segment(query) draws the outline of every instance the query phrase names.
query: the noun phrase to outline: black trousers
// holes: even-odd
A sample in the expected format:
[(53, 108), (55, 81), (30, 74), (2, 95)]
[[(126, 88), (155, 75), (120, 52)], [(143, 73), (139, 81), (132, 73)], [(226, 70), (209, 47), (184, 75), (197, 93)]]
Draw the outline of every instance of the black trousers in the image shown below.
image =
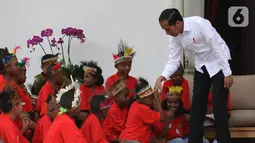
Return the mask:
[(193, 96), (192, 100), (191, 111), (190, 125), (189, 138), (189, 143), (202, 143), (203, 141), (204, 128), (204, 124), (207, 107), (208, 99), (208, 95), (211, 87), (212, 85), (212, 102), (216, 128), (216, 133), (217, 139), (219, 143), (230, 143), (230, 135), (228, 121), (228, 111), (227, 107), (228, 97), (228, 89), (224, 88), (224, 76), (222, 71), (219, 71), (217, 74), (210, 78), (205, 66), (202, 67), (203, 73), (196, 71), (195, 70), (194, 79)]

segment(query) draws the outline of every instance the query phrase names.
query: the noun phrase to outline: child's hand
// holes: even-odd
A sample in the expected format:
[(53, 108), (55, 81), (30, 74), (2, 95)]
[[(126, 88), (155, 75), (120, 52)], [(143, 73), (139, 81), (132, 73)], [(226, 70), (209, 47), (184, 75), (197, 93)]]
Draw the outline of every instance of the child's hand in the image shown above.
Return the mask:
[(34, 121), (30, 120), (29, 128), (31, 129), (35, 129), (36, 127), (36, 123)]
[(174, 117), (174, 111), (170, 109), (170, 110), (167, 111), (167, 116), (170, 117)]
[(23, 119), (22, 122), (22, 130), (24, 131), (28, 130), (30, 124), (30, 120), (26, 119)]
[(160, 100), (161, 92), (154, 91), (154, 98), (156, 101), (160, 101), (159, 98)]

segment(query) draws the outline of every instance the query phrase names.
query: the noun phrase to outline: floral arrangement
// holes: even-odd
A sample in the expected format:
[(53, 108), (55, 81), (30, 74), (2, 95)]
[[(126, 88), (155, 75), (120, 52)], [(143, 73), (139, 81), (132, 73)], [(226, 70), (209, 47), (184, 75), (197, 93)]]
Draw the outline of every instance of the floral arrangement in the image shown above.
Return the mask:
[[(30, 52), (32, 52), (36, 50), (35, 46), (40, 46), (44, 53), (45, 54), (47, 54), (45, 49), (42, 44), (44, 40), (43, 38), (47, 38), (45, 39), (47, 40), (52, 54), (54, 54), (53, 49), (53, 47), (57, 48), (59, 50), (61, 49), (63, 63), (65, 68), (66, 67), (69, 65), (73, 65), (72, 64), (70, 56), (71, 43), (72, 39), (79, 39), (81, 43), (84, 43), (86, 39), (85, 34), (84, 36), (83, 30), (75, 28), (69, 27), (61, 30), (61, 34), (64, 35), (58, 39), (58, 42), (53, 35), (53, 30), (51, 29), (46, 29), (41, 31), (41, 36), (38, 36), (34, 35), (32, 39), (27, 40), (27, 47), (31, 49)], [(68, 38), (67, 45), (68, 61), (68, 65), (67, 66), (65, 58), (64, 53), (64, 48), (63, 44), (64, 42), (64, 38)]]

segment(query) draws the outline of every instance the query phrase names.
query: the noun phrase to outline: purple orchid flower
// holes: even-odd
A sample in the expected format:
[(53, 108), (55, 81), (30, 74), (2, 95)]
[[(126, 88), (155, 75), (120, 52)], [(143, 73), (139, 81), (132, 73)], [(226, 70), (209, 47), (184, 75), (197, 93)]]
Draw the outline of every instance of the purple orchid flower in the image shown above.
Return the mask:
[[(43, 39), (41, 37), (37, 36), (33, 36), (32, 41), (37, 44), (43, 42)], [(33, 44), (33, 43), (32, 42), (32, 44)]]
[(41, 36), (44, 37), (48, 37), (53, 35), (53, 30), (48, 28), (49, 29), (43, 30), (41, 32)]
[(51, 41), (52, 45), (51, 43), (52, 47), (57, 47), (57, 43), (55, 42), (57, 42), (54, 37)]
[(62, 38), (58, 38), (60, 39), (56, 42), (58, 43), (61, 44), (65, 43), (64, 42)]

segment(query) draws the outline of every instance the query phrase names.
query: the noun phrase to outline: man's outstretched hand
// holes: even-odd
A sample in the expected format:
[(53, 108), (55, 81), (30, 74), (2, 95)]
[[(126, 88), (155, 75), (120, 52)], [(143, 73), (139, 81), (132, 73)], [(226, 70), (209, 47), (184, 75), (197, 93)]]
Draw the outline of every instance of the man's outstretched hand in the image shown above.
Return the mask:
[(155, 87), (154, 88), (155, 92), (161, 93), (162, 87), (162, 82), (166, 80), (165, 77), (161, 76), (156, 80)]

